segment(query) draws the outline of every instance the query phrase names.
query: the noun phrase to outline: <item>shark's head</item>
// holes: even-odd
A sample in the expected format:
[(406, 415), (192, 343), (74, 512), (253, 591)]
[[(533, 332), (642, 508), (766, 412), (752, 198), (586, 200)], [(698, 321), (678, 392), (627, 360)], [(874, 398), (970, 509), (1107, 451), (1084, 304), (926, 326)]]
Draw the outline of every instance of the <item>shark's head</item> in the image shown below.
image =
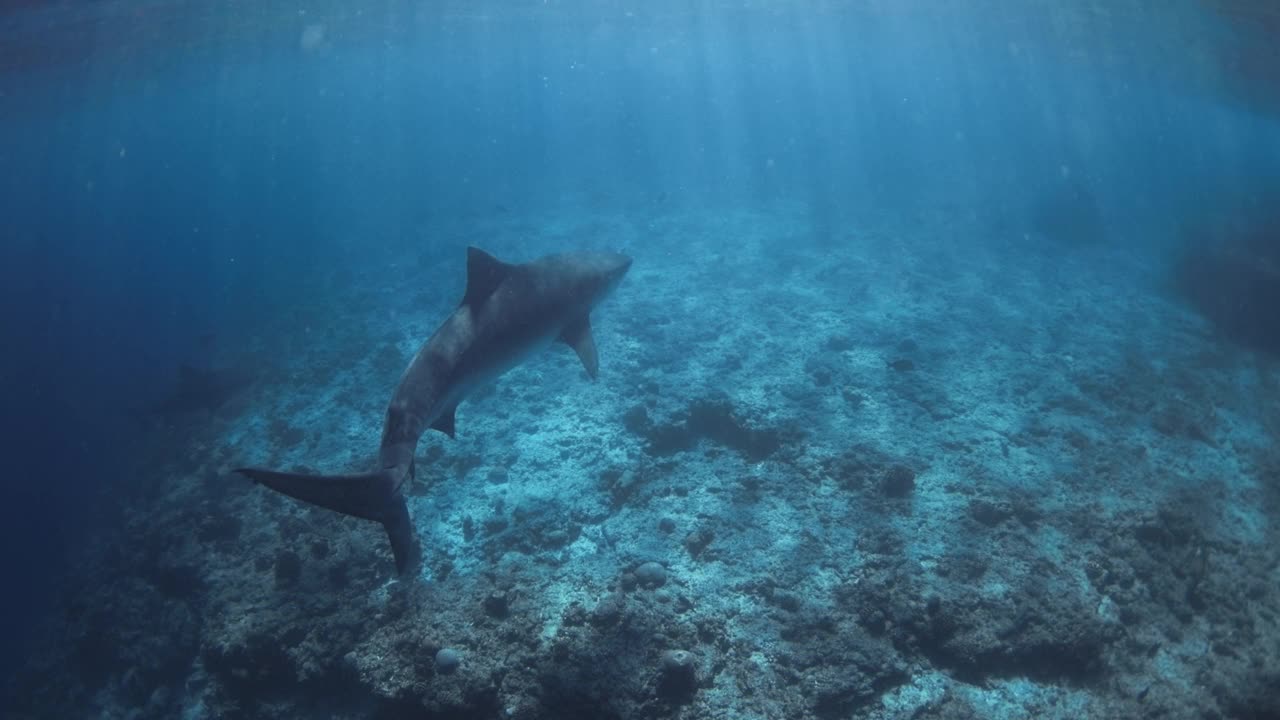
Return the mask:
[(583, 252), (562, 256), (562, 260), (565, 264), (565, 272), (574, 287), (574, 294), (589, 306), (593, 306), (610, 295), (626, 274), (632, 263), (632, 258), (623, 254), (611, 252)]

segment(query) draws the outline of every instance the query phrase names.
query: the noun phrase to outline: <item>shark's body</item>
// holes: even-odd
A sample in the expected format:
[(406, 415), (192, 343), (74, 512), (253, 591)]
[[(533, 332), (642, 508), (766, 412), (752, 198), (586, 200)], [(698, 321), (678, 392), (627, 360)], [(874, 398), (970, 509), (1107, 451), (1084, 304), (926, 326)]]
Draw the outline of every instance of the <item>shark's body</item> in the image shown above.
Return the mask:
[(526, 264), (506, 264), (475, 248), (468, 248), (467, 290), (460, 306), (419, 350), (400, 380), (387, 411), (379, 453), (378, 469), (364, 474), (333, 476), (300, 475), (253, 468), (236, 470), (251, 479), (287, 495), (337, 511), (382, 523), (388, 533), (398, 570), (402, 575), (420, 562), (420, 549), (410, 522), (402, 488), (413, 475), (415, 449), (420, 438), (429, 427), (453, 436), (456, 406), (477, 387), (501, 375), (533, 353), (559, 340), (574, 348), (592, 379), (599, 365), (589, 323), (589, 312), (615, 288), (630, 267), (631, 258), (615, 253), (574, 253), (548, 256)]

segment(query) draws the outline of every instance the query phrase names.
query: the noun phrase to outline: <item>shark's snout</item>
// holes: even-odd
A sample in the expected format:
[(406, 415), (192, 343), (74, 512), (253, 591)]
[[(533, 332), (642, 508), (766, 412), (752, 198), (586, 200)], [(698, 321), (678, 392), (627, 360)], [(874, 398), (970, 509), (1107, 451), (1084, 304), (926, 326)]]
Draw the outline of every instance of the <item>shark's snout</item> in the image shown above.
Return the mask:
[(631, 257), (622, 253), (607, 251), (585, 252), (577, 255), (575, 265), (583, 271), (589, 272), (612, 278), (620, 277), (626, 273), (633, 261)]
[(602, 300), (614, 290), (629, 270), (633, 261), (630, 256), (621, 253), (607, 252), (585, 252), (567, 256), (569, 261), (565, 267), (575, 280), (584, 296), (589, 297), (592, 305)]
[(619, 280), (628, 272), (634, 260), (629, 256), (618, 253), (610, 253), (613, 257), (614, 268), (613, 273), (615, 280)]
[(613, 252), (604, 252), (598, 254), (594, 259), (595, 272), (605, 280), (604, 285), (606, 293), (612, 291), (627, 273), (631, 266), (633, 261), (631, 257), (624, 254)]

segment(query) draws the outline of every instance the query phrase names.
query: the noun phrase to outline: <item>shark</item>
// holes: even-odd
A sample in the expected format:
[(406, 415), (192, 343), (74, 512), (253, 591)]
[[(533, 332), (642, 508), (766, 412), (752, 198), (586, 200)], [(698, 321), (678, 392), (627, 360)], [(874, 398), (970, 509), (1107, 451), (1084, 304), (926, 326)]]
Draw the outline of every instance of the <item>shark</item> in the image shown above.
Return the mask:
[(398, 575), (405, 576), (421, 565), (422, 550), (407, 509), (405, 486), (415, 478), (415, 449), (428, 428), (454, 438), (457, 406), (474, 391), (557, 341), (575, 350), (591, 380), (597, 379), (599, 361), (590, 321), (591, 311), (615, 290), (632, 265), (632, 258), (616, 252), (573, 252), (550, 255), (520, 264), (504, 262), (478, 248), (468, 247), (466, 288), (461, 303), (417, 352), (402, 375), (386, 411), (376, 467), (368, 472), (336, 475), (299, 474), (254, 467), (237, 468), (235, 472), (284, 495), (340, 513), (380, 523), (388, 535)]

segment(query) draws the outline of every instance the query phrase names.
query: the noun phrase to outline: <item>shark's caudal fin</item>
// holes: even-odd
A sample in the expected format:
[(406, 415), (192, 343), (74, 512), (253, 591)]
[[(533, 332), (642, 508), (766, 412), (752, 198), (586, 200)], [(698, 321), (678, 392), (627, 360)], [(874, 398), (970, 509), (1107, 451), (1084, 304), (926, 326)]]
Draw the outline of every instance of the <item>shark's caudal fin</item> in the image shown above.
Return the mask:
[(240, 468), (235, 471), (262, 485), (294, 498), (345, 514), (381, 523), (388, 534), (398, 571), (402, 576), (420, 563), (421, 553), (408, 513), (404, 497), (399, 490), (400, 480), (390, 471), (385, 471), (348, 475), (324, 476), (288, 473), (255, 468)]

